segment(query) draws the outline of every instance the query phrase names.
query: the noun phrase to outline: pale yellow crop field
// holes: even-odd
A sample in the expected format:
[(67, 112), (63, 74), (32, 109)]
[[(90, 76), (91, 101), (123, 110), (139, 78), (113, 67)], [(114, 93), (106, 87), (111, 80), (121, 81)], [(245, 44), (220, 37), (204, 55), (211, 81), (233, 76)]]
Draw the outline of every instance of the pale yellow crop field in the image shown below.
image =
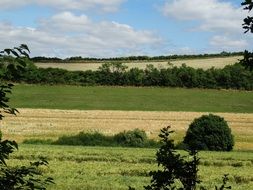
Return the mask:
[[(169, 62), (175, 66), (181, 66), (183, 63), (194, 68), (200, 68), (207, 69), (212, 67), (219, 68), (223, 68), (224, 66), (233, 64), (237, 62), (243, 58), (240, 56), (232, 56), (234, 57), (214, 58), (193, 59), (172, 60), (169, 61)], [(100, 62), (95, 62), (89, 63), (83, 62), (85, 63), (34, 63), (39, 67), (44, 68), (48, 68), (50, 67), (55, 68), (59, 68), (68, 70), (73, 71), (82, 70), (80, 71), (91, 70), (96, 70), (104, 63)], [(163, 61), (157, 62), (147, 61), (140, 62), (142, 61), (137, 61), (133, 62), (129, 62), (123, 63), (123, 64), (127, 65), (129, 69), (134, 68), (136, 67), (141, 69), (145, 69), (148, 64), (154, 65), (154, 67), (159, 68), (165, 68), (170, 67), (172, 66), (168, 64), (168, 61)]]
[[(91, 111), (69, 110), (30, 109), (18, 109), (20, 113), (16, 116), (11, 116), (7, 115), (1, 122), (1, 129), (4, 135), (4, 138), (13, 139), (21, 142), (25, 139), (33, 138), (48, 139), (55, 139), (62, 135), (76, 134), (81, 131), (88, 132), (98, 131), (110, 135), (126, 130), (131, 130), (137, 128), (145, 130), (150, 138), (157, 138), (160, 129), (169, 125), (175, 130), (174, 138), (177, 141), (182, 139), (189, 125), (193, 120), (195, 118), (208, 113), (190, 112), (168, 112), (146, 111)], [(253, 150), (253, 114), (214, 113), (225, 118), (232, 130), (232, 132), (235, 136), (236, 144), (236, 149), (242, 149)]]

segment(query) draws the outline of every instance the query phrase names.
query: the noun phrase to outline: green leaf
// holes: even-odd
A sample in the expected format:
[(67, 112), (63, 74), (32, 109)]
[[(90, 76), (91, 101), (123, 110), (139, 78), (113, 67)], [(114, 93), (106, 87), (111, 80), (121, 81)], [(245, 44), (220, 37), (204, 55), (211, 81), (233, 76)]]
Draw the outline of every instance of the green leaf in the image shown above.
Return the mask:
[(8, 48), (9, 49), (4, 49), (4, 52), (8, 54), (9, 56), (12, 50)]
[(26, 50), (30, 53), (30, 51), (27, 45), (25, 44), (21, 44), (20, 47), (21, 49), (25, 49)]
[(11, 49), (11, 52), (14, 56), (19, 57), (21, 57), (19, 55), (15, 50)]

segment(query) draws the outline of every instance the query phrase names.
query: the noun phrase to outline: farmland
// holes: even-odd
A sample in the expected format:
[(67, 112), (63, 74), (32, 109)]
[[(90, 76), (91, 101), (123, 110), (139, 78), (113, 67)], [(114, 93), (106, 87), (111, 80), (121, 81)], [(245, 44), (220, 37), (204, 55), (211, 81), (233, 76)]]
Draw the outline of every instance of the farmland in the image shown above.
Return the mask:
[[(180, 59), (164, 61), (159, 61), (155, 62), (151, 61), (143, 61), (127, 62), (123, 62), (129, 69), (134, 68), (136, 67), (141, 69), (145, 69), (148, 64), (151, 64), (155, 66), (153, 67), (160, 68), (165, 68), (169, 67), (168, 62), (169, 62), (175, 66), (180, 66), (184, 63), (188, 66), (190, 66), (194, 68), (200, 68), (207, 69), (212, 67), (219, 68), (223, 68), (224, 66), (233, 64), (237, 62), (243, 58), (240, 56), (232, 56), (234, 57), (213, 58), (209, 58), (187, 59)], [(46, 68), (59, 68), (68, 70), (73, 71), (82, 70), (80, 71), (93, 70), (97, 70), (104, 62), (96, 62), (86, 63), (88, 62), (80, 63), (55, 63), (51, 62), (53, 63), (35, 63), (37, 67)]]
[(219, 112), (242, 113), (253, 113), (253, 91), (219, 90), (194, 89), (172, 88), (147, 88), (125, 87), (92, 87), (70, 86), (52, 86), (30, 85), (16, 85), (11, 96), (11, 105), (18, 108), (34, 108), (57, 109), (63, 109), (67, 110), (71, 109), (84, 110), (115, 110), (138, 111), (182, 111), (205, 112)]
[[(249, 49), (253, 39), (238, 33), (240, 27), (246, 33), (253, 33), (252, 1), (248, 0), (237, 2), (217, 0), (211, 1), (154, 1), (133, 1), (116, 0), (112, 1), (46, 1), (38, 2), (27, 1), (16, 3), (15, 8), (10, 1), (3, 1), (2, 6), (2, 45), (8, 44), (0, 53), (0, 190), (28, 189), (69, 190), (133, 190), (148, 189), (162, 190), (166, 189), (217, 190), (249, 190), (253, 188), (253, 52), (239, 50), (245, 47)], [(15, 42), (22, 43), (19, 47)], [(150, 181), (153, 183), (149, 189)]]
[[(165, 88), (103, 87), (52, 86), (22, 85), (18, 85), (14, 88), (10, 103), (15, 107), (19, 108), (20, 113), (16, 117), (8, 116), (2, 121), (3, 125), (2, 129), (7, 137), (12, 137), (21, 142), (27, 138), (55, 139), (62, 135), (69, 134), (76, 134), (81, 131), (90, 132), (99, 131), (108, 135), (117, 133), (126, 130), (138, 128), (145, 130), (151, 138), (157, 138), (160, 128), (170, 125), (176, 131), (175, 140), (181, 141), (189, 124), (196, 118), (208, 113), (217, 113), (225, 118), (231, 126), (236, 138), (236, 149), (253, 150), (253, 105), (252, 92), (242, 91), (216, 90), (185, 89)], [(22, 108), (31, 108), (29, 109), (20, 109)]]
[[(130, 185), (139, 189), (144, 185), (149, 184), (150, 178), (147, 176), (149, 171), (157, 169), (155, 161), (155, 149), (123, 148), (88, 147), (56, 146), (49, 146), (45, 145), (41, 146), (35, 145), (22, 145), (19, 151), (13, 155), (10, 164), (13, 164), (18, 162), (24, 164), (39, 158), (41, 156), (46, 157), (50, 163), (49, 168), (44, 168), (45, 175), (53, 175), (55, 179), (56, 184), (51, 186), (49, 189), (58, 189), (65, 190), (69, 189), (74, 190), (82, 189), (87, 190), (120, 190), (126, 189)], [(253, 177), (252, 173), (253, 165), (253, 152), (235, 152), (200, 152), (201, 163), (200, 166), (200, 178), (203, 182), (203, 185), (209, 189), (213, 189), (215, 185), (221, 184), (221, 178), (224, 174), (229, 173), (230, 185), (232, 185), (234, 190), (242, 190), (251, 189), (253, 182)]]
[[(137, 128), (144, 129), (150, 138), (157, 138), (160, 128), (170, 125), (175, 132), (173, 136), (176, 142), (181, 141), (190, 122), (195, 118), (210, 112), (220, 115), (226, 119), (235, 137), (235, 152), (200, 152), (201, 163), (200, 168), (200, 177), (205, 187), (210, 188), (217, 184), (221, 184), (221, 178), (224, 174), (229, 173), (230, 184), (236, 190), (250, 189), (253, 184), (252, 168), (253, 132), (253, 112), (252, 91), (246, 91), (167, 88), (106, 87), (57, 86), (26, 85), (20, 84), (15, 86), (11, 99), (11, 105), (18, 108), (20, 112), (17, 116), (6, 116), (1, 123), (4, 138), (14, 139), (21, 143), (24, 139), (38, 138), (43, 139), (56, 139), (62, 135), (76, 134), (81, 131), (90, 132), (98, 131), (107, 134), (114, 134), (121, 131)], [(137, 148), (81, 147), (46, 145), (30, 145), (22, 144), (19, 151), (12, 156), (9, 163), (13, 165), (17, 163), (25, 164), (35, 160), (42, 156), (46, 157), (50, 163), (48, 168), (44, 168), (45, 174), (55, 178), (55, 184), (48, 189), (92, 189), (96, 190), (119, 189), (126, 189), (130, 185), (139, 189), (149, 183), (148, 171), (157, 169), (155, 161), (155, 149)]]
[[(149, 137), (157, 139), (160, 129), (169, 125), (175, 130), (173, 137), (176, 141), (176, 142), (181, 141), (189, 125), (193, 120), (195, 118), (208, 113), (194, 112), (180, 112), (134, 111), (101, 111), (63, 110), (41, 109), (19, 109), (19, 113), (16, 117), (10, 116), (6, 116), (2, 123), (2, 130), (6, 137), (22, 142), (25, 139), (37, 138), (40, 139), (51, 139), (56, 140), (59, 136), (66, 135), (74, 135), (81, 131), (88, 132), (98, 131), (108, 135), (115, 134), (125, 130), (131, 130), (138, 128), (146, 131)], [(235, 149), (240, 150), (253, 150), (253, 114), (215, 113), (225, 118), (231, 128), (236, 140)]]

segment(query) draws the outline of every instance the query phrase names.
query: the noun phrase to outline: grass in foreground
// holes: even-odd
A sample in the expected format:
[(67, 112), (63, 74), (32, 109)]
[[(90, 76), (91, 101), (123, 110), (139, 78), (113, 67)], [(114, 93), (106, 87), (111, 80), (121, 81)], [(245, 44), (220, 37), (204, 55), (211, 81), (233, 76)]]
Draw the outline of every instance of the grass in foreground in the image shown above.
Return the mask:
[[(103, 147), (73, 147), (71, 146), (21, 145), (19, 151), (13, 155), (10, 161), (10, 165), (19, 162), (23, 164), (34, 160), (41, 156), (43, 156), (47, 158), (49, 162), (49, 168), (45, 168), (46, 175), (53, 176), (55, 180), (56, 185), (51, 186), (49, 189), (58, 189), (65, 190), (69, 189), (74, 190), (80, 189), (99, 190), (126, 190), (129, 185), (141, 190), (143, 185), (149, 184), (150, 178), (148, 175), (149, 171), (157, 169), (155, 158), (156, 149), (135, 148)], [(240, 190), (251, 189), (253, 186), (253, 176), (252, 172), (253, 166), (253, 152), (235, 152), (200, 152), (201, 163), (200, 166), (200, 177), (206, 187), (213, 189), (214, 185), (221, 184), (221, 177), (226, 173), (230, 174), (230, 184), (232, 185), (234, 190)]]
[(20, 108), (38, 108), (61, 109), (97, 110), (123, 110), (158, 111), (185, 111), (208, 112), (221, 112), (244, 113), (253, 113), (253, 92), (241, 91), (193, 89), (169, 88), (147, 88), (125, 87), (92, 87), (70, 86), (51, 86), (29, 85), (16, 85), (11, 96), (11, 105)]

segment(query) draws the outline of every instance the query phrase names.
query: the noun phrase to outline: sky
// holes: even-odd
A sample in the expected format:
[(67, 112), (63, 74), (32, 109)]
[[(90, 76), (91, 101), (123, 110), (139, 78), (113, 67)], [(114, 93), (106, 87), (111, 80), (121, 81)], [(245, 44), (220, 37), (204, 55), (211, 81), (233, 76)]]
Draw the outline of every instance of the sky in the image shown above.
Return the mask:
[(252, 51), (253, 38), (253, 34), (248, 33), (244, 34), (242, 27), (243, 20), (249, 13), (240, 6), (241, 0), (20, 0), (16, 1), (10, 0), (0, 0), (0, 49), (15, 47), (21, 44), (27, 44), (31, 51), (31, 57), (36, 56), (57, 57), (64, 58), (74, 56), (105, 58), (111, 57), (132, 56), (144, 55), (149, 56), (153, 56), (179, 54), (196, 54), (242, 51), (246, 49)]

